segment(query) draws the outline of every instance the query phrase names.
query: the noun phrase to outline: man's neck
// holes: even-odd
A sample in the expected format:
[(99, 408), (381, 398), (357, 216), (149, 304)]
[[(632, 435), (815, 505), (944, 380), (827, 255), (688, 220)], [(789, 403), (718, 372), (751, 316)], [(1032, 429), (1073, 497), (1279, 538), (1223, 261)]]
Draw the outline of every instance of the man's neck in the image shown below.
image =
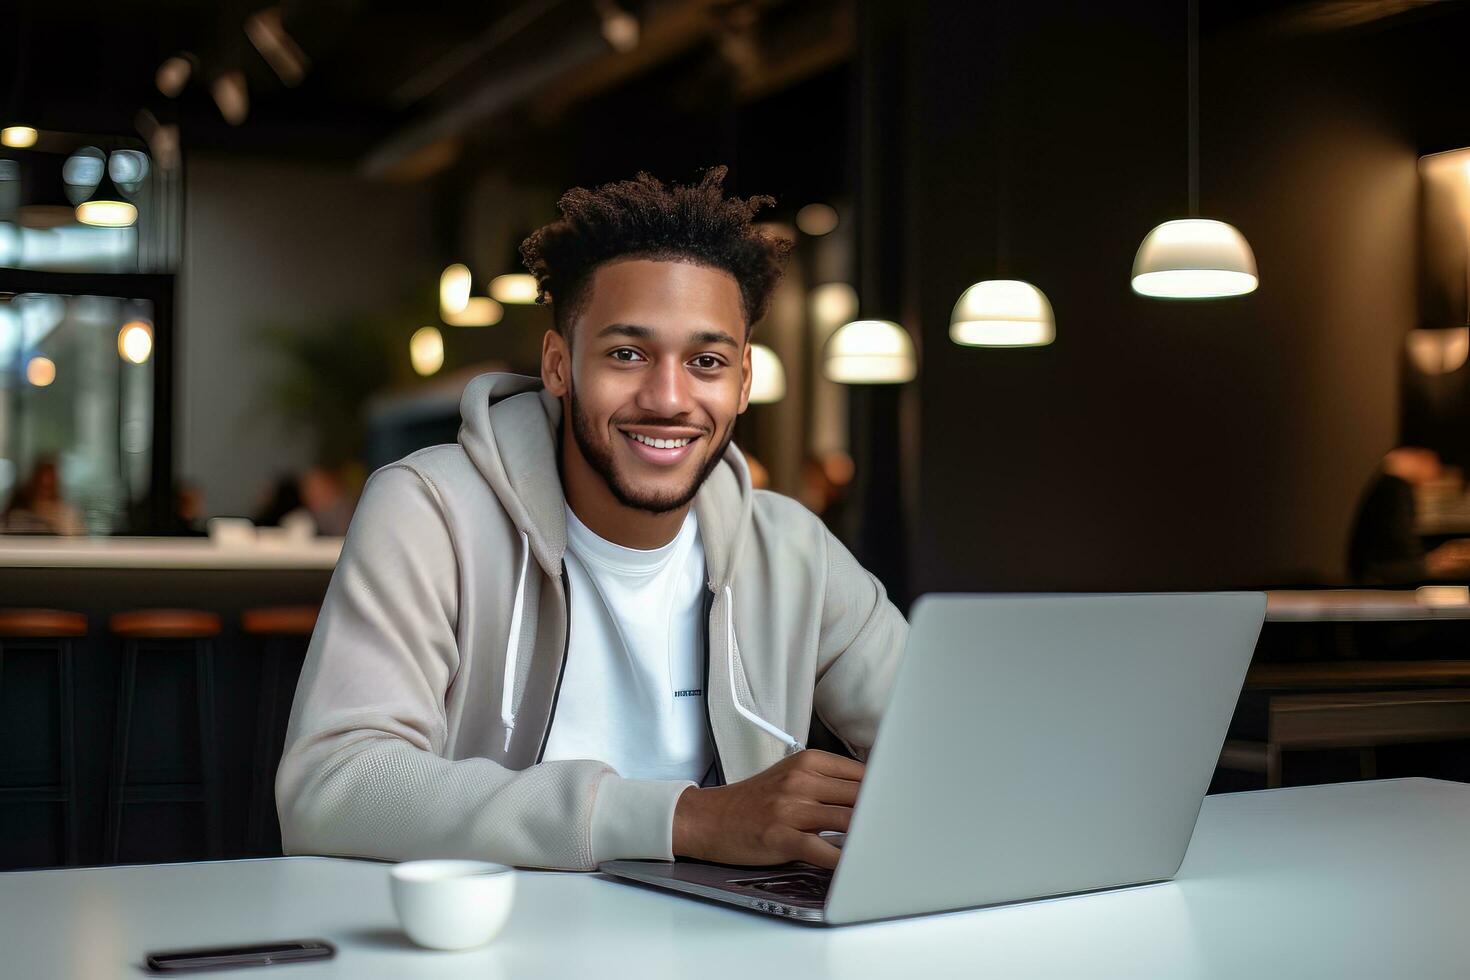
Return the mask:
[(605, 540), (631, 549), (652, 550), (666, 545), (676, 537), (688, 513), (689, 503), (672, 511), (657, 514), (624, 505), (615, 497), (605, 481), (587, 462), (570, 438), (563, 438), (561, 449), (561, 475), (564, 493), (568, 506), (583, 525)]

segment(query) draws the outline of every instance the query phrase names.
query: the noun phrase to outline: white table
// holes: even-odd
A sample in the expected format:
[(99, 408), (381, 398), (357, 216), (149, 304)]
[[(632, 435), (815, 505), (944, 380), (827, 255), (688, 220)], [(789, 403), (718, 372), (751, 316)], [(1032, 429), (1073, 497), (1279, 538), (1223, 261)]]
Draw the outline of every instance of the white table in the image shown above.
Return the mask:
[(231, 971), (217, 975), (305, 980), (315, 977), (368, 978), (695, 977), (699, 980), (843, 977), (1051, 976), (1464, 978), (1470, 957), (1470, 785), (1413, 779), (1244, 793), (1207, 798), (1184, 868), (1173, 883), (1022, 905), (834, 929), (803, 926), (585, 875), (525, 873), (507, 931), (489, 947), (462, 953), (426, 952), (410, 945), (395, 926), (384, 863), (307, 858), (0, 873), (0, 975), (18, 978), (141, 976), (144, 950), (320, 936), (340, 948), (332, 961)]

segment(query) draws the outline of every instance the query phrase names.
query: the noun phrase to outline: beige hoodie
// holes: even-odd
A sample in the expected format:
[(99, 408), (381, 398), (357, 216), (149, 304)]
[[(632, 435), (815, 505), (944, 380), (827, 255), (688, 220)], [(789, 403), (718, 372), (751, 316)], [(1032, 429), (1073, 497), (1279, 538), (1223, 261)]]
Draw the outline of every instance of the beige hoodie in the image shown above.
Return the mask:
[[(368, 482), (328, 590), (297, 688), (276, 789), (285, 852), (359, 856), (393, 860), (464, 857), (524, 866), (583, 869), (617, 858), (671, 859), (672, 814), (687, 782), (626, 779), (598, 761), (540, 761), (554, 711), (568, 637), (568, 601), (562, 563), (566, 541), (564, 501), (557, 465), (560, 404), (533, 378), (491, 373), (474, 379), (464, 391), (459, 444), (427, 448), (376, 472)], [(706, 700), (717, 763), (729, 783), (766, 769), (805, 740), (813, 713), (860, 758), (870, 748), (903, 651), (907, 626), (880, 586), (811, 513), (787, 497), (751, 489), (745, 461), (733, 444), (694, 499), (707, 570)]]

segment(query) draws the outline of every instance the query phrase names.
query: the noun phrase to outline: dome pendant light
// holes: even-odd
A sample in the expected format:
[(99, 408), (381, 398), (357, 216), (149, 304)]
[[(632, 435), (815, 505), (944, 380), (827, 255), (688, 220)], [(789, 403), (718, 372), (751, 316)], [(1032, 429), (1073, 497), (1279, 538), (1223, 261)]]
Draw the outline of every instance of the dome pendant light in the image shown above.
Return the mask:
[[(1055, 320), (1052, 306), (1043, 292), (1031, 283), (1011, 278), (994, 278), (973, 284), (962, 293), (952, 310), (949, 333), (952, 342), (964, 346), (1006, 348), (1049, 345), (1055, 340)], [(998, 59), (994, 63), (999, 94), (995, 102), (994, 126), (998, 134), (996, 162), (996, 269), (1003, 275), (1009, 268), (1008, 183), (1010, 131), (1009, 102), (1006, 82), (1009, 76), (1007, 66)], [(995, 33), (1004, 39), (1008, 32), (1003, 19), (1006, 4), (996, 4)]]
[(1141, 295), (1159, 298), (1217, 298), (1248, 294), (1257, 288), (1258, 278), (1254, 254), (1242, 233), (1225, 222), (1198, 217), (1198, 19), (1197, 0), (1189, 0), (1189, 150), (1189, 218), (1164, 222), (1150, 231), (1139, 247), (1133, 265), (1132, 288)]
[(1044, 293), (1032, 284), (1020, 280), (996, 279), (974, 284), (963, 293), (952, 311), (949, 336), (955, 343), (966, 346), (995, 347), (1044, 346), (1055, 340), (1055, 322), (1051, 305)]
[(881, 320), (858, 320), (843, 325), (828, 339), (824, 354), (824, 374), (831, 381), (847, 384), (890, 384), (910, 382), (916, 375), (916, 361), (912, 340), (904, 328), (894, 322)]
[(76, 218), (80, 223), (100, 227), (117, 228), (133, 226), (137, 219), (137, 208), (122, 195), (110, 175), (108, 161), (105, 160), (100, 181), (88, 198), (76, 206)]

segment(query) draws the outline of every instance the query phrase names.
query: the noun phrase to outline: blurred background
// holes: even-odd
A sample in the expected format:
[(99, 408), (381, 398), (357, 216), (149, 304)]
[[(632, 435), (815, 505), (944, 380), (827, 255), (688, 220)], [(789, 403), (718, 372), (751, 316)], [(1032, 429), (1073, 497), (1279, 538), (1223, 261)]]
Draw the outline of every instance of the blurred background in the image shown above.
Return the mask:
[[(735, 434), (766, 487), (801, 499), (880, 577), (901, 607), (927, 591), (1273, 590), (1258, 666), (1326, 665), (1324, 675), (1256, 674), (1232, 731), (1244, 747), (1216, 788), (1420, 770), (1463, 776), (1470, 722), (1310, 751), (1289, 778), (1269, 768), (1273, 698), (1470, 686), (1463, 645), (1470, 616), (1470, 497), (1470, 122), (1464, 114), (1470, 3), (1426, 0), (1071, 0), (527, 0), (469, 3), (20, 0), (0, 15), (0, 607), (76, 611), (81, 634), (5, 643), (0, 770), (15, 787), (9, 864), (63, 861), (68, 833), (90, 860), (190, 852), (194, 833), (269, 852), (273, 804), (261, 802), (311, 617), (275, 631), (247, 627), (251, 611), (315, 607), (367, 473), (418, 448), (455, 439), (462, 385), (484, 370), (536, 374), (549, 312), (535, 305), (516, 248), (568, 188), (649, 173), (681, 183), (725, 163), (731, 192), (776, 197), (762, 219), (797, 245), (786, 278), (756, 336), (756, 401)], [(204, 657), (124, 683), (127, 646), (161, 639), (121, 632), (114, 614), (163, 607), (208, 613), (209, 691), (220, 758), (205, 765)], [(191, 807), (131, 800), (122, 845), (111, 843), (131, 772), (116, 750), (125, 735), (162, 770), (217, 768), (206, 782), (229, 803), (212, 827)], [(56, 776), (71, 752), (78, 789)]]

